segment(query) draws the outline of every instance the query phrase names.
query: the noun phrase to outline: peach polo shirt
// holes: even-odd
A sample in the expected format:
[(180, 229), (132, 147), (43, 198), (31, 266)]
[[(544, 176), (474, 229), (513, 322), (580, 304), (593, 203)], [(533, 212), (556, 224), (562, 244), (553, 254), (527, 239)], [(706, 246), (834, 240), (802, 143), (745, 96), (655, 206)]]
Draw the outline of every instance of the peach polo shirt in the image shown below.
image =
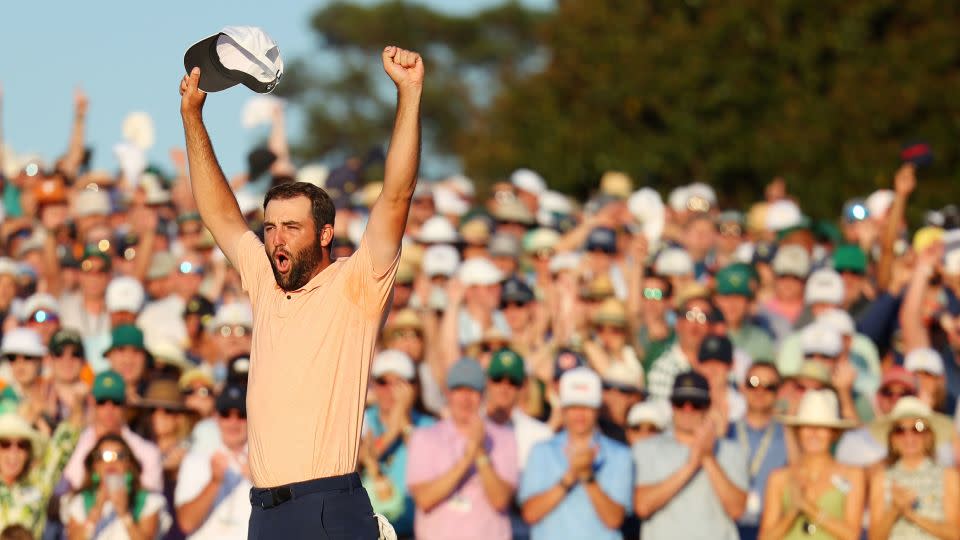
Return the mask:
[(388, 268), (380, 274), (375, 272), (366, 237), (352, 256), (336, 260), (297, 291), (285, 292), (277, 285), (264, 245), (250, 230), (238, 240), (236, 262), (244, 290), (249, 294), (254, 313), (254, 322), (247, 402), (250, 469), (255, 487), (271, 487), (318, 478), (355, 472), (369, 369), (382, 321), (389, 305), (400, 254)]

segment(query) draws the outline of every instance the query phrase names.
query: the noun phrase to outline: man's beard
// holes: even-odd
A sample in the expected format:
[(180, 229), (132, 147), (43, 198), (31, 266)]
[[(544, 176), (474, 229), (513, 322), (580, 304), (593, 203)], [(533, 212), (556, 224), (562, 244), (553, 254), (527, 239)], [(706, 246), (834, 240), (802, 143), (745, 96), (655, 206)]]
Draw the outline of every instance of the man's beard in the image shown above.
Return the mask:
[[(295, 253), (291, 253), (285, 249), (279, 248), (275, 249), (272, 257), (268, 252), (268, 257), (277, 283), (283, 291), (294, 291), (303, 287), (309, 282), (313, 272), (321, 263), (323, 256), (323, 249), (319, 242), (314, 239), (314, 242)], [(284, 255), (289, 261), (289, 271), (285, 276), (278, 271), (276, 259), (278, 255)]]

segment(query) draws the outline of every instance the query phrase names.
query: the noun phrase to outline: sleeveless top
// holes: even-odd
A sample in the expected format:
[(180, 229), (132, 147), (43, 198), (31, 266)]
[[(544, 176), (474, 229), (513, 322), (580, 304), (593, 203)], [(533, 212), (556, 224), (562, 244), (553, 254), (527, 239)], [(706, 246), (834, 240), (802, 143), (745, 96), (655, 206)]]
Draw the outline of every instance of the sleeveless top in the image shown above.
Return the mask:
[[(915, 510), (921, 516), (937, 521), (942, 521), (944, 517), (943, 496), (943, 479), (944, 467), (936, 464), (931, 459), (926, 459), (919, 468), (911, 471), (904, 469), (899, 462), (886, 470), (884, 486), (884, 494), (885, 504), (891, 504), (891, 487), (894, 483), (908, 489), (917, 494)], [(888, 538), (892, 540), (924, 540), (937, 538), (923, 530), (913, 523), (902, 517), (895, 522)]]
[[(850, 488), (849, 483), (841, 475), (835, 474), (831, 477), (831, 487), (818, 496), (816, 504), (818, 510), (824, 514), (836, 519), (843, 519), (847, 494)], [(833, 536), (802, 514), (796, 520), (783, 538), (785, 540), (834, 540)], [(783, 490), (783, 505), (790, 506), (790, 498), (789, 491)]]

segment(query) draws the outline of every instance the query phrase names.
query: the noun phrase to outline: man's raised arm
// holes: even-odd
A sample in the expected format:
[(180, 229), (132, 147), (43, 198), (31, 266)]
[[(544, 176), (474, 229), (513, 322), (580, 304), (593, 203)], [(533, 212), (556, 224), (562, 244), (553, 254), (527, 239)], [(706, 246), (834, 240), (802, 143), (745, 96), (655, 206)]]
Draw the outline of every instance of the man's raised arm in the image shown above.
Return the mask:
[(184, 77), (180, 86), (181, 100), (181, 113), (184, 126), (192, 192), (203, 222), (210, 231), (220, 248), (230, 261), (236, 265), (236, 249), (239, 238), (249, 230), (240, 210), (234, 194), (226, 180), (217, 160), (207, 131), (202, 118), (202, 108), (207, 94), (198, 87), (201, 74), (199, 68), (194, 68), (190, 74)]
[(397, 86), (397, 107), (395, 123), (386, 160), (382, 193), (372, 207), (365, 238), (371, 252), (374, 268), (377, 273), (386, 270), (394, 260), (400, 248), (412, 197), (416, 184), (420, 153), (420, 103), (424, 73), (423, 63), (419, 54), (392, 46), (384, 48), (382, 56), (384, 69)]

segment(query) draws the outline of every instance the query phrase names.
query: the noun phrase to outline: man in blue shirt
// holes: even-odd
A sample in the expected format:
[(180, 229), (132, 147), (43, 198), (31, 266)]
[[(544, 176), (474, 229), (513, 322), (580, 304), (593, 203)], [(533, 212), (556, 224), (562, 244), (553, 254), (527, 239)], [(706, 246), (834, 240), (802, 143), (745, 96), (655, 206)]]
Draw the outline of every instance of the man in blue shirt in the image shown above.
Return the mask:
[(597, 428), (598, 411), (601, 404), (602, 384), (599, 376), (589, 368), (579, 367), (565, 373), (558, 382), (564, 429), (561, 433), (534, 446), (521, 477), (517, 498), (525, 520), (532, 525), (531, 539), (621, 539), (620, 527), (631, 506), (632, 494), (632, 464), (629, 450), (623, 445), (602, 435)]
[(768, 475), (775, 469), (786, 466), (787, 462), (787, 447), (783, 425), (773, 419), (781, 378), (774, 364), (766, 362), (753, 364), (748, 370), (741, 390), (746, 401), (747, 410), (743, 419), (730, 423), (727, 433), (727, 438), (740, 446), (741, 450), (747, 457), (747, 469), (749, 481), (749, 488), (745, 512), (737, 522), (741, 540), (755, 540), (759, 532), (759, 523)]

